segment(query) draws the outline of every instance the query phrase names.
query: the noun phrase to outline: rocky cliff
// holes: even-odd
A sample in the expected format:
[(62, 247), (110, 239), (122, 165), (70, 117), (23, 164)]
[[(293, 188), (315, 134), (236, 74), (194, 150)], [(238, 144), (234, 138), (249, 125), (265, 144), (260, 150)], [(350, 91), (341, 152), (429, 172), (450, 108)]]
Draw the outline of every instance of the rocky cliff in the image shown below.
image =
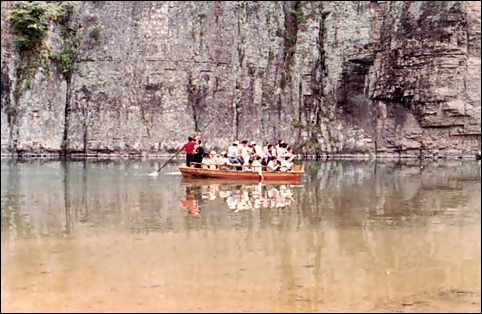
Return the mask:
[(290, 1), (286, 2), (230, 1), (80, 2), (62, 21), (52, 20), (37, 54), (27, 61), (12, 42), (12, 22), (9, 18), (17, 3), (4, 1), (2, 5), (1, 100), (1, 155), (121, 155), (154, 156), (175, 152), (193, 131), (200, 130), (206, 148), (224, 149), (234, 140), (276, 141), (282, 139), (293, 144), (298, 152), (328, 156), (357, 155), (387, 157), (456, 157), (475, 156), (481, 146), (481, 4), (474, 1)]

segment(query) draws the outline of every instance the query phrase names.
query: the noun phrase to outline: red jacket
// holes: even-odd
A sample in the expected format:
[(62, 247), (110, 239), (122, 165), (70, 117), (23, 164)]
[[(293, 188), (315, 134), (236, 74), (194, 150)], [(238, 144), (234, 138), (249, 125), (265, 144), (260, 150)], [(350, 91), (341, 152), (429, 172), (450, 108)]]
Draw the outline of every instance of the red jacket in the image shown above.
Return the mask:
[(191, 142), (187, 142), (182, 146), (181, 150), (185, 150), (187, 154), (194, 154), (194, 150), (196, 143), (195, 141), (189, 141)]

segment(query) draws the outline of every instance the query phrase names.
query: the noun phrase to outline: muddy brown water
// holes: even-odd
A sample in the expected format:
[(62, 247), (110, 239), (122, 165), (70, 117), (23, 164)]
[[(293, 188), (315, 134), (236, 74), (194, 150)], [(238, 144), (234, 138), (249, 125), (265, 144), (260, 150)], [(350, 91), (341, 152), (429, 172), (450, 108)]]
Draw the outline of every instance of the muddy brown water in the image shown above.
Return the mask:
[(162, 166), (162, 161), (24, 161), (1, 160), (1, 312), (127, 312), (423, 312), (481, 312), (481, 213), (480, 163), (468, 161), (443, 161), (420, 164), (416, 162), (306, 162), (303, 182), (296, 184), (227, 184), (182, 179), (175, 161), (155, 177), (145, 175)]

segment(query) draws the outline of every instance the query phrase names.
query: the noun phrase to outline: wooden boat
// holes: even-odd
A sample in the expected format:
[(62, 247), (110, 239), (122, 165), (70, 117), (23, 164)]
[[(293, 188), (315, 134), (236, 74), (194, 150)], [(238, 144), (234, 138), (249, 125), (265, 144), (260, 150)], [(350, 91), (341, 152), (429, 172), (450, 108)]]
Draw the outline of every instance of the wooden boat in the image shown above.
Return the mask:
[[(240, 184), (243, 182), (261, 181), (261, 178), (257, 172), (238, 170), (205, 169), (201, 168), (188, 167), (185, 165), (180, 165), (179, 168), (184, 178), (222, 179), (227, 179), (234, 180)], [(292, 171), (286, 172), (271, 172), (263, 171), (263, 182), (281, 182), (285, 183), (294, 182), (300, 182), (303, 174), (304, 174), (304, 165), (293, 165)]]
[(287, 185), (291, 187), (304, 187), (303, 183), (300, 181), (292, 181), (294, 180), (282, 181), (279, 180), (275, 181), (270, 181), (266, 182), (262, 181), (256, 181), (251, 179), (245, 180), (229, 179), (215, 178), (211, 178), (208, 180), (204, 178), (183, 177), (181, 180), (181, 186), (210, 186), (214, 185), (227, 186), (243, 185), (256, 186), (260, 183), (262, 186), (271, 185), (277, 186), (282, 185)]

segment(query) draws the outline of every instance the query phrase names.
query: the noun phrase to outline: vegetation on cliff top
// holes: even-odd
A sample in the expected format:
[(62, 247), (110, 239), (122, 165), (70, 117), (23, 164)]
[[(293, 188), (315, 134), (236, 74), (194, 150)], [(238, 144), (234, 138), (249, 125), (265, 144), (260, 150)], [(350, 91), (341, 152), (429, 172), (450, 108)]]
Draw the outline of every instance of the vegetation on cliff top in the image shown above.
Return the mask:
[[(72, 48), (75, 37), (67, 26), (70, 15), (78, 4), (78, 1), (14, 1), (13, 7), (7, 20), (10, 21), (9, 30), (12, 35), (11, 40), (17, 53), (19, 58), (16, 63), (17, 75), (18, 78), (13, 97), (18, 98), (26, 89), (30, 88), (33, 71), (36, 67), (41, 66), (47, 72), (50, 65), (50, 60), (56, 63), (61, 74), (68, 78), (73, 70), (74, 56), (74, 51)], [(49, 30), (52, 25), (62, 25), (61, 33), (64, 43), (65, 49), (55, 55), (49, 56), (50, 49), (43, 41)]]
[(7, 18), (11, 23), (10, 31), (14, 36), (14, 41), (20, 53), (30, 53), (41, 48), (43, 39), (47, 33), (50, 22), (59, 22), (63, 20), (71, 9), (75, 6), (76, 2), (72, 1), (15, 1), (13, 10), (10, 11), (11, 15)]

